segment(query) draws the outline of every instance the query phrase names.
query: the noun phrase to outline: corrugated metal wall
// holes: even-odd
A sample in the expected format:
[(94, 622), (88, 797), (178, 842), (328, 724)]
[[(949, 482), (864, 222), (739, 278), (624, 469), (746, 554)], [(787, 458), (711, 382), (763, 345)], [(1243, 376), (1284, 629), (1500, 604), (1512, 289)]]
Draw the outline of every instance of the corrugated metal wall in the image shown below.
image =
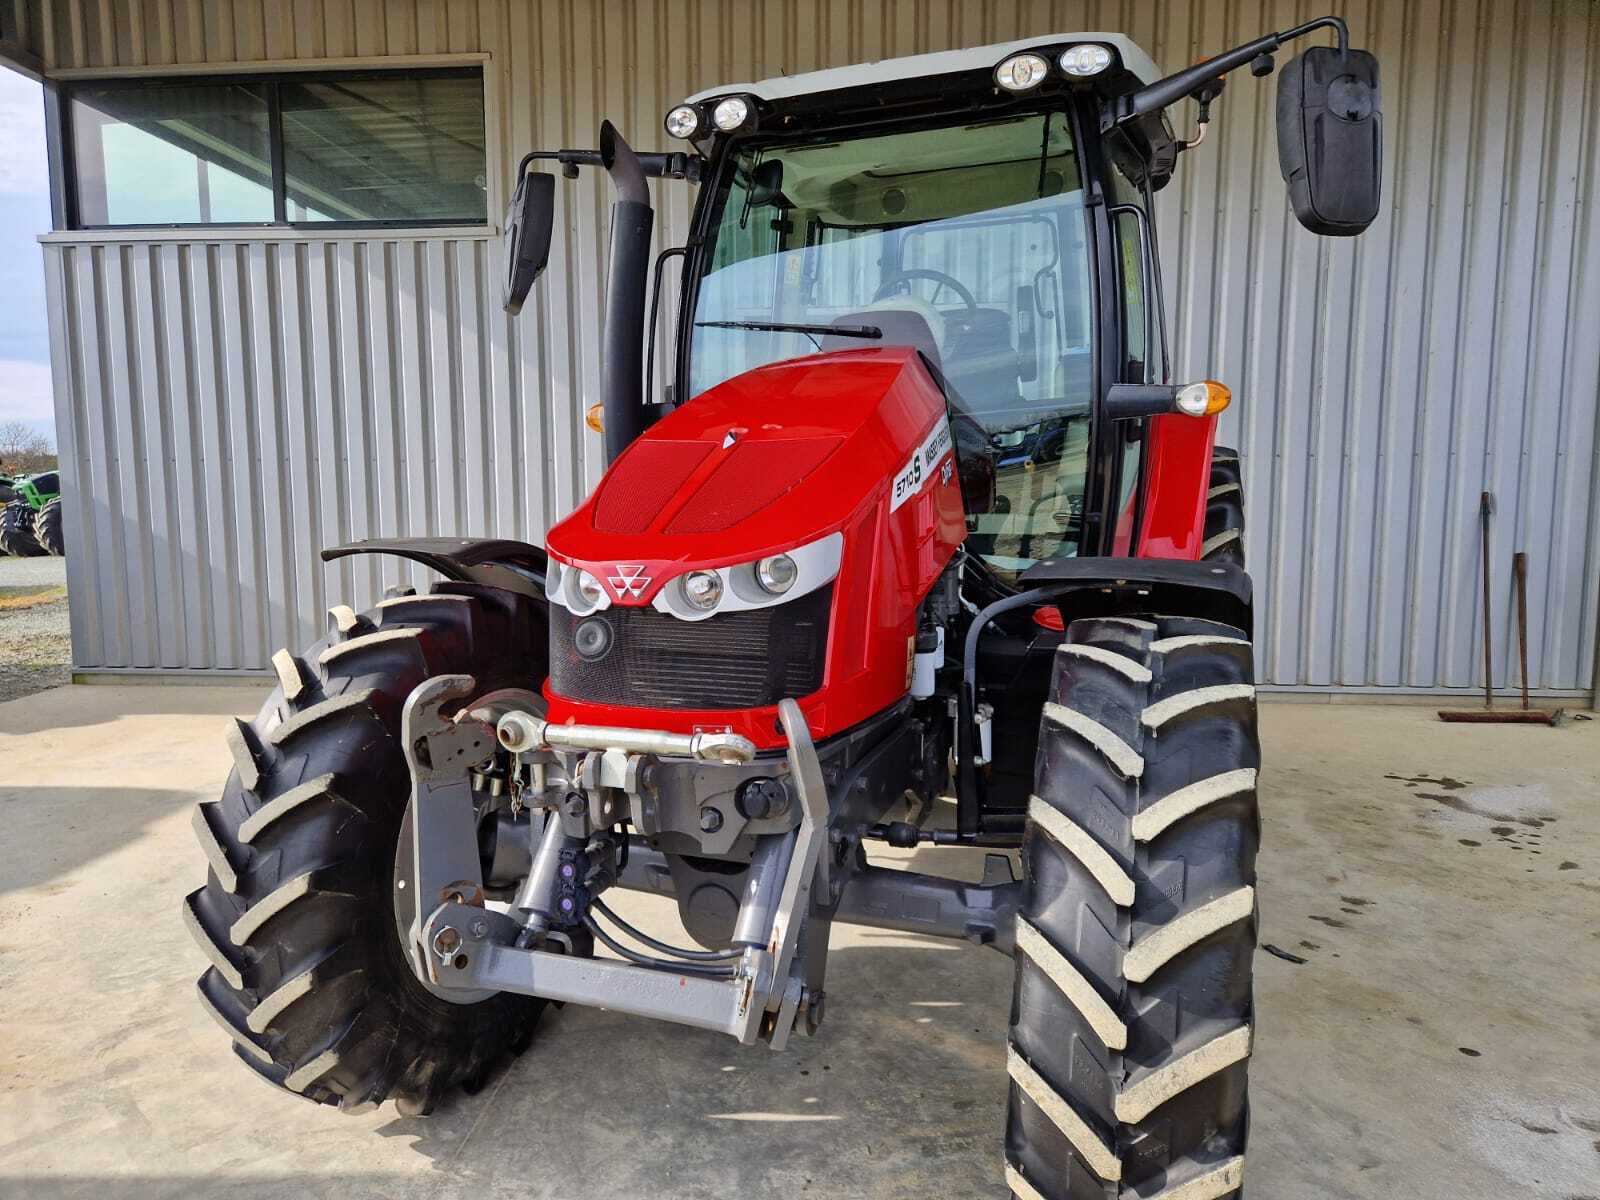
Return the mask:
[[(1529, 551), (1533, 679), (1546, 690), (1592, 687), (1600, 547), (1596, 425), (1600, 391), (1600, 164), (1600, 7), (1586, 0), (1335, 4), (1385, 64), (1387, 209), (1369, 234), (1350, 243), (1315, 239), (1292, 222), (1275, 166), (1271, 86), (1235, 79), (1210, 138), (1162, 197), (1160, 218), (1178, 374), (1228, 379), (1239, 397), (1224, 426), (1244, 454), (1255, 570), (1262, 603), (1261, 676), (1276, 685), (1429, 690), (1471, 687), (1481, 674), (1476, 517), (1480, 490), (1495, 492), (1499, 682), (1511, 675), (1509, 554)], [(332, 596), (371, 597), (375, 571), (317, 565), (317, 546), (363, 533), (486, 532), (534, 539), (596, 479), (599, 447), (577, 416), (598, 394), (605, 185), (591, 178), (565, 186), (552, 270), (520, 323), (507, 323), (493, 303), (496, 247), (488, 235), (280, 240), (97, 241), (66, 237), (48, 244), (61, 438), (80, 504), (73, 640), (79, 668), (260, 668), (277, 644), (309, 639)], [(295, 0), (93, 2), (0, 0), (47, 69), (485, 51), (501, 164), (533, 145), (584, 144), (607, 114), (644, 147), (660, 144), (659, 116), (675, 99), (706, 84), (1076, 28), (1126, 30), (1168, 68), (1326, 10), (1307, 3), (1065, 3), (941, 0), (663, 4), (586, 0)], [(662, 237), (685, 227), (690, 191), (661, 188)]]

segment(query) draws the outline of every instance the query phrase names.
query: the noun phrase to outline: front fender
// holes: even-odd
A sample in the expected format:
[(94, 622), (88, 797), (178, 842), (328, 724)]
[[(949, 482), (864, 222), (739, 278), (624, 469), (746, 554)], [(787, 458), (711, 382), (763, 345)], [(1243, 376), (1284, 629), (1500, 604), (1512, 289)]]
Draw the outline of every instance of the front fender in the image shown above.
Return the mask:
[(1138, 611), (1188, 615), (1227, 623), (1250, 633), (1253, 629), (1253, 591), (1251, 578), (1244, 568), (1229, 562), (1170, 558), (1072, 557), (1039, 562), (1024, 572), (1018, 583), (1025, 593), (1044, 593), (1033, 598), (1033, 603), (1060, 603), (1065, 620)]
[(543, 548), (515, 540), (444, 537), (366, 539), (322, 550), (321, 557), (324, 562), (362, 554), (386, 554), (416, 562), (452, 580), (480, 583), (527, 595), (543, 607), (547, 604), (545, 586), (548, 558)]

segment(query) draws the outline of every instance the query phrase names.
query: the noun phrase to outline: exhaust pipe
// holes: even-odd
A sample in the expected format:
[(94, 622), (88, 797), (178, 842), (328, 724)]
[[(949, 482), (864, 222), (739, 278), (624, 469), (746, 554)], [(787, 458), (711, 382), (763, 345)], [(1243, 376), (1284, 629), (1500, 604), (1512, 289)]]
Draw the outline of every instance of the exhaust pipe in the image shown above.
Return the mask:
[(612, 207), (611, 238), (604, 337), (603, 433), (606, 464), (610, 464), (649, 425), (643, 392), (643, 353), (645, 313), (653, 216), (645, 175), (637, 155), (608, 120), (601, 127), (599, 153), (617, 195)]

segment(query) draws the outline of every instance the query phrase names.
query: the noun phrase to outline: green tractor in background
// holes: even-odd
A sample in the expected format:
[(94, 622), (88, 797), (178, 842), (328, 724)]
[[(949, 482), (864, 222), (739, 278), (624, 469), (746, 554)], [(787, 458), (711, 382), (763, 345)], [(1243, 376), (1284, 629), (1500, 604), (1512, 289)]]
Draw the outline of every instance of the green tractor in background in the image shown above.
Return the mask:
[(0, 478), (0, 525), (0, 552), (17, 557), (35, 557), (47, 554), (59, 556), (64, 555), (64, 537), (59, 474), (56, 470), (8, 479)]

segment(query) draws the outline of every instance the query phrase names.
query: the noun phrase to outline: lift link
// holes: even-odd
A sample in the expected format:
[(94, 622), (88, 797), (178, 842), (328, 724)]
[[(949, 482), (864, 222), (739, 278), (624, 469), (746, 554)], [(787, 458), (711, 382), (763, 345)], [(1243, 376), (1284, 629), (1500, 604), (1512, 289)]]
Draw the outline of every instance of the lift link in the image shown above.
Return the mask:
[(756, 756), (756, 746), (748, 738), (725, 731), (699, 731), (689, 734), (677, 734), (663, 731), (574, 724), (568, 725), (551, 723), (529, 713), (514, 711), (501, 716), (496, 731), (500, 744), (507, 750), (518, 753), (541, 749), (572, 749), (598, 751), (618, 750), (631, 753), (690, 758), (699, 761), (735, 765), (750, 762)]

